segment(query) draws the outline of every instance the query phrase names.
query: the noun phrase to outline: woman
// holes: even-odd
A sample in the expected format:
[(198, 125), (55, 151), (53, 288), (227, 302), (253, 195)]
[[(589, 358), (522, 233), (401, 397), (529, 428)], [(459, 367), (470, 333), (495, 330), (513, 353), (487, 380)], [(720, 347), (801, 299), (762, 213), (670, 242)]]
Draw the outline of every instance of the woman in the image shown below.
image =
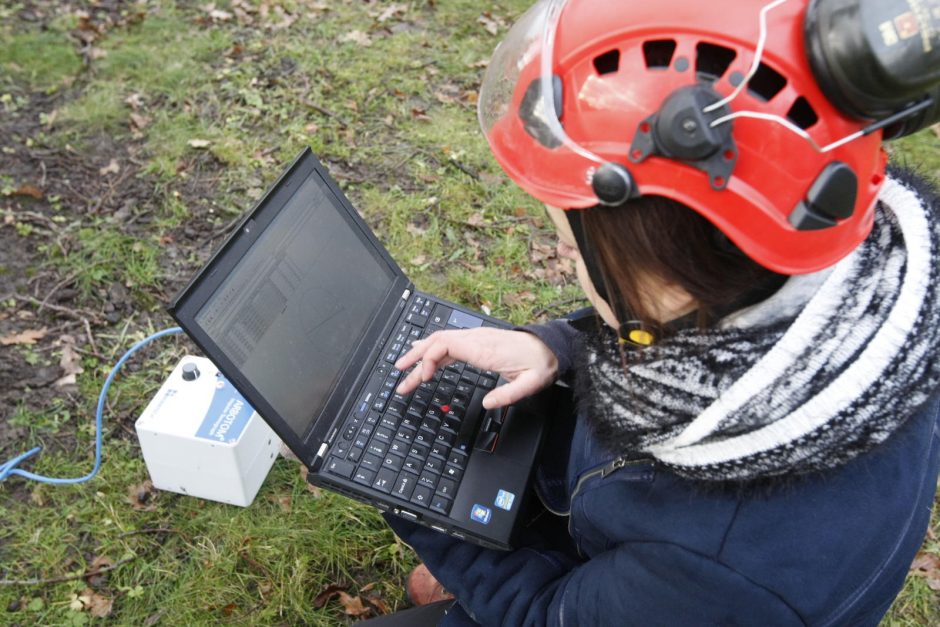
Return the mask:
[(552, 429), (536, 472), (536, 491), (543, 506), (513, 552), (489, 551), (390, 517), (389, 522), (457, 601), (442, 624), (524, 625), (733, 624), (876, 625), (899, 590), (928, 523), (938, 473), (940, 346), (940, 223), (935, 195), (906, 172), (886, 173), (881, 140), (921, 128), (938, 115), (933, 101), (896, 93), (877, 98), (846, 78), (846, 45), (826, 51), (841, 27), (871, 33), (849, 17), (870, 18), (876, 5), (846, 18), (846, 1), (834, 23), (824, 1), (711, 3), (670, 0), (648, 3), (575, 0), (537, 3), (513, 28), (491, 62), (481, 92), (480, 119), (495, 156), (510, 177), (545, 204), (559, 236), (558, 253), (572, 259), (595, 314), (512, 331), (485, 329), (440, 332), (418, 343), (395, 366), (412, 370), (398, 389), (404, 395), (454, 359), (499, 372), (509, 381), (484, 399), (485, 408), (509, 404), (561, 379), (574, 388), (578, 410), (547, 417)]

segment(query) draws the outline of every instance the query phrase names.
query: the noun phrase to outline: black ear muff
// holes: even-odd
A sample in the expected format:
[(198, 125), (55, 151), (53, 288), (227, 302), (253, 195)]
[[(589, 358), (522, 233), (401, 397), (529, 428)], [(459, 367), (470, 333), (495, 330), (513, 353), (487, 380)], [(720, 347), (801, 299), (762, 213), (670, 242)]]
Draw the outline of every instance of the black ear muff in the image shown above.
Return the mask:
[(844, 113), (860, 119), (885, 120), (905, 111), (910, 111), (886, 127), (884, 136), (889, 139), (908, 135), (940, 121), (940, 48), (935, 34), (940, 30), (940, 16), (931, 3), (911, 2), (907, 0), (813, 0), (808, 7), (804, 24), (805, 46), (815, 78), (828, 99)]

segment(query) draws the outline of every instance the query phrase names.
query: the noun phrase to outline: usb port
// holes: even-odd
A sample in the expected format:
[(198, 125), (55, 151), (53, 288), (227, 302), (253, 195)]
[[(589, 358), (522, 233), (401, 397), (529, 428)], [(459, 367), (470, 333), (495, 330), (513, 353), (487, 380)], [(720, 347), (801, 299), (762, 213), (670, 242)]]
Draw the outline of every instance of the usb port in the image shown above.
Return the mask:
[(398, 511), (399, 515), (407, 519), (415, 521), (419, 520), (419, 516), (416, 514), (407, 510), (402, 509)]
[(466, 536), (462, 533), (458, 531), (451, 531), (450, 534), (454, 537), (463, 540)]
[(441, 533), (447, 533), (446, 529), (440, 526), (436, 525), (430, 525), (431, 529), (432, 529)]

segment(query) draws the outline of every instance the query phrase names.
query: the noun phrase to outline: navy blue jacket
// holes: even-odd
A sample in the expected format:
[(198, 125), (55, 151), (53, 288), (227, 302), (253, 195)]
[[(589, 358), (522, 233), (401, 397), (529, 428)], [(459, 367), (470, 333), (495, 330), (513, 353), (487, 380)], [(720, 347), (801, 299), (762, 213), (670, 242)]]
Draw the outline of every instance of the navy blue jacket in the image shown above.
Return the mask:
[[(541, 455), (535, 490), (547, 508), (570, 516), (554, 516), (544, 511), (522, 534), (520, 548), (507, 552), (481, 548), (389, 516), (388, 521), (401, 538), (413, 548), (448, 591), (455, 593), (460, 605), (448, 614), (443, 624), (522, 625), (876, 625), (891, 604), (924, 537), (937, 484), (940, 455), (940, 402), (936, 396), (881, 446), (832, 472), (746, 490), (706, 489), (647, 461), (610, 468), (617, 455), (606, 451), (576, 416), (552, 416), (552, 431)], [(531, 329), (555, 351), (563, 371), (571, 366), (574, 330), (563, 321)]]

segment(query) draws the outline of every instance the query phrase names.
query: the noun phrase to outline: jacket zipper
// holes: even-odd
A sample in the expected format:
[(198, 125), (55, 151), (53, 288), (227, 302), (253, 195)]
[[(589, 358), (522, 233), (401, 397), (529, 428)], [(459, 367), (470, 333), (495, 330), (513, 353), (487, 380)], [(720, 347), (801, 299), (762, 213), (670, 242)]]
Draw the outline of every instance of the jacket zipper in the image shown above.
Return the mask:
[[(545, 508), (552, 513), (557, 515), (569, 517), (567, 528), (570, 535), (573, 539), (571, 511), (571, 506), (583, 483), (589, 479), (599, 474), (604, 477), (628, 465), (637, 465), (649, 463), (651, 459), (628, 460), (626, 456), (619, 456), (610, 462), (600, 467), (585, 473), (580, 476), (569, 499), (569, 506), (568, 511), (563, 513), (555, 511), (550, 508), (545, 504), (544, 500), (537, 489), (536, 493)], [(559, 621), (560, 625), (564, 626), (564, 603), (567, 590), (566, 588), (559, 606)], [(577, 542), (575, 547), (578, 554), (581, 558), (585, 558)]]
[[(650, 463), (651, 459), (640, 459), (630, 460), (625, 456), (620, 456), (605, 465), (583, 474), (579, 478), (569, 499), (569, 507), (568, 514), (569, 518), (568, 527), (569, 534), (573, 539), (572, 518), (570, 515), (571, 507), (583, 484), (588, 480), (598, 475), (604, 478), (612, 473), (629, 465), (638, 465)], [(584, 557), (580, 549), (580, 546), (576, 544), (576, 549), (580, 557)]]

